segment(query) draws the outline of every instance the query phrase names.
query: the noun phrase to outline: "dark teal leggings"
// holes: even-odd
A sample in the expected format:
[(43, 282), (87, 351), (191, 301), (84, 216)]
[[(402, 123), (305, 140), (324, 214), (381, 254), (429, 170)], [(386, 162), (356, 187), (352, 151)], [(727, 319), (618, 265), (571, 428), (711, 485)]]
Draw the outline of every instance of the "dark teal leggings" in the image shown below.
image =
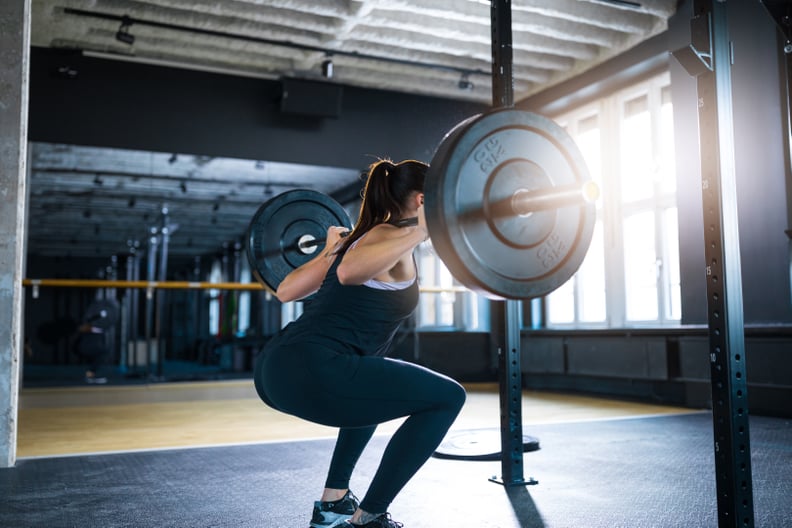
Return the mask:
[(315, 343), (290, 343), (267, 348), (257, 361), (255, 373), (255, 386), (262, 400), (275, 409), (317, 423), (340, 428), (325, 487), (337, 489), (348, 489), (351, 474), (363, 450), (373, 434), (377, 424), (403, 417), (407, 418), (390, 440), (374, 477), (360, 507), (370, 513), (384, 513), (397, 494), (433, 453), (456, 418), (465, 400), (465, 390), (456, 381), (418, 365), (398, 360), (336, 352)]

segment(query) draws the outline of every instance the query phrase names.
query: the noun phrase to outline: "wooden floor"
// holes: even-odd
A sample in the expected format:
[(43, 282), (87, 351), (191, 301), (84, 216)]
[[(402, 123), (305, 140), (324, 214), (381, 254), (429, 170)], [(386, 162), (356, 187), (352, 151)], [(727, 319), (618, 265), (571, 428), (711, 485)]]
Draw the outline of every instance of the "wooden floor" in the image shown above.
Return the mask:
[[(335, 436), (335, 429), (317, 425), (274, 411), (258, 400), (250, 380), (219, 382), (193, 382), (115, 387), (99, 386), (51, 389), (23, 389), (20, 395), (18, 446), (17, 456), (21, 458), (168, 448), (253, 443)], [(689, 413), (691, 409), (612, 400), (575, 395), (525, 391), (523, 395), (523, 425), (608, 419), (663, 414)], [(452, 429), (499, 428), (499, 398), (497, 384), (467, 384), (468, 399)], [(400, 420), (381, 425), (377, 433), (391, 433), (400, 424)]]

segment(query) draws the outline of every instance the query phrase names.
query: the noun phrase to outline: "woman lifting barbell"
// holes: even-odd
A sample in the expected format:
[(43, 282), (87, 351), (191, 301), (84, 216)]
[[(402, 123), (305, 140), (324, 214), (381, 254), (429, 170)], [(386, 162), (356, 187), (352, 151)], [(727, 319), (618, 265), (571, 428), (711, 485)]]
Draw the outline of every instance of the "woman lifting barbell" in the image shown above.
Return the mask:
[[(384, 357), (388, 353), (397, 329), (412, 314), (417, 305), (419, 293), (414, 249), (428, 237), (423, 210), (423, 186), (427, 165), (412, 159), (398, 163), (382, 160), (370, 165), (357, 224), (346, 237), (346, 228), (329, 227), (325, 247), (318, 256), (289, 273), (279, 285), (276, 294), (283, 303), (315, 294), (298, 319), (291, 323), (269, 342), (256, 364), (255, 385), (262, 400), (273, 408), (317, 423), (340, 428), (321, 499), (315, 502), (310, 527), (362, 526), (370, 528), (393, 528), (403, 526), (391, 519), (387, 510), (394, 498), (433, 453), (456, 418), (465, 400), (465, 391), (456, 381), (418, 365)], [(368, 490), (360, 503), (349, 489), (351, 473), (378, 424), (407, 416), (390, 440)], [(411, 225), (403, 220), (417, 217), (417, 224)]]

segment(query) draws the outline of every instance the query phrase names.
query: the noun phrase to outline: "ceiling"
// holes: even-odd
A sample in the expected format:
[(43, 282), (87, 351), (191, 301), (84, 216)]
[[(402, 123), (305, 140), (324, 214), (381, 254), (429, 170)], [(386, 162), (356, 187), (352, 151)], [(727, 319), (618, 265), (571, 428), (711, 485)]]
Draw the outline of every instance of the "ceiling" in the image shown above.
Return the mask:
[(146, 250), (152, 231), (161, 235), (163, 226), (168, 228), (168, 254), (172, 256), (199, 256), (219, 253), (226, 244), (230, 247), (241, 241), (256, 210), (271, 197), (289, 189), (307, 188), (330, 194), (357, 183), (361, 186), (360, 172), (355, 170), (282, 163), (40, 143), (32, 143), (28, 244), (28, 253), (36, 255), (90, 257), (108, 257), (135, 249)]
[[(484, 0), (191, 0), (33, 0), (31, 41), (34, 46), (78, 49), (97, 56), (273, 79), (282, 77), (327, 78), (322, 63), (332, 59), (332, 81), (340, 84), (483, 102), (491, 101), (491, 43), (489, 2)], [(151, 227), (163, 226), (163, 207), (169, 211), (164, 223), (173, 225), (169, 254), (185, 256), (217, 252), (223, 244), (240, 239), (255, 210), (268, 196), (296, 187), (309, 187), (329, 194), (359, 181), (355, 170), (273, 163), (266, 160), (238, 160), (46, 144), (32, 144), (29, 254), (109, 257), (127, 250), (127, 240), (145, 245)], [(665, 30), (678, 0), (512, 0), (514, 99), (524, 98), (589, 69)]]

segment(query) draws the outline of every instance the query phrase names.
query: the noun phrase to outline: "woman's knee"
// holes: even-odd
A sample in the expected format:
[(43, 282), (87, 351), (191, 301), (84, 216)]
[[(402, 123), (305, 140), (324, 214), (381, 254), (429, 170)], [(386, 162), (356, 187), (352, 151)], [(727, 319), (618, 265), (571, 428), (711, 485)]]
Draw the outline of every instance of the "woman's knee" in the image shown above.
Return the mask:
[(463, 406), (466, 400), (466, 392), (463, 386), (454, 380), (449, 380), (445, 393), (448, 406), (458, 413)]

